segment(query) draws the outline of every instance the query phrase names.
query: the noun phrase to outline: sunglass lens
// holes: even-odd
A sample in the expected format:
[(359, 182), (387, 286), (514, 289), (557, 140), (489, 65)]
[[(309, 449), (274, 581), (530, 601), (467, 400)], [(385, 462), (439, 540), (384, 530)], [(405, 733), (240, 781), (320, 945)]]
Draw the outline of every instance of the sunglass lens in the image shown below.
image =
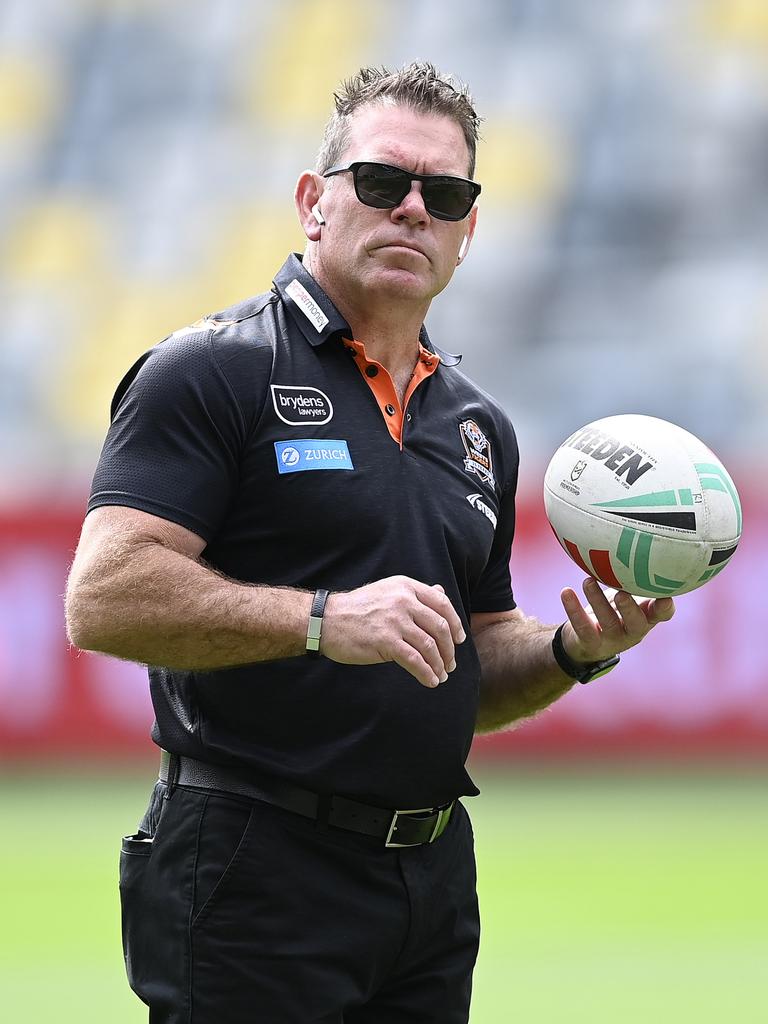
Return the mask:
[(427, 182), (423, 186), (423, 198), (428, 212), (439, 219), (454, 220), (461, 219), (466, 216), (470, 209), (474, 200), (474, 191), (471, 184), (452, 178), (448, 177)]
[(398, 169), (379, 164), (362, 164), (358, 167), (355, 179), (355, 183), (358, 196), (361, 202), (372, 207), (381, 209), (388, 208), (393, 208), (401, 202), (410, 189), (410, 179), (404, 172)]
[[(399, 168), (377, 163), (362, 163), (357, 165), (354, 174), (355, 187), (358, 199), (366, 205), (380, 209), (390, 209), (399, 205), (411, 189), (413, 179), (408, 173)], [(476, 196), (476, 190), (471, 182), (449, 176), (431, 178), (423, 181), (422, 195), (425, 206), (429, 214), (439, 219), (453, 221), (463, 219), (469, 212)]]

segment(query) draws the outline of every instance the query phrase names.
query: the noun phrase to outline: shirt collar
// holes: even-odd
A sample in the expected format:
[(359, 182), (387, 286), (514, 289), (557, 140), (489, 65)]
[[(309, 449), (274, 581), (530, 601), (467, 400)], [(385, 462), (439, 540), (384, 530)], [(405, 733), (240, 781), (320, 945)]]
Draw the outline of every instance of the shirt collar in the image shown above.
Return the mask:
[[(319, 346), (335, 334), (352, 338), (351, 329), (326, 294), (308, 271), (304, 267), (299, 253), (291, 253), (275, 277), (273, 282), (280, 298), (309, 343), (314, 346)], [(420, 335), (421, 344), (429, 350), (435, 352), (446, 366), (454, 366), (460, 362), (462, 355), (454, 355), (443, 351), (432, 344), (425, 328), (422, 324)]]
[(275, 277), (273, 282), (280, 298), (309, 343), (314, 346), (318, 346), (334, 335), (339, 334), (351, 337), (351, 331), (347, 323), (312, 276), (304, 267), (300, 255), (292, 252)]
[(426, 328), (422, 325), (419, 339), (424, 348), (438, 355), (443, 365), (450, 366), (458, 365), (462, 359), (462, 354), (452, 354), (440, 348), (432, 343), (428, 335)]

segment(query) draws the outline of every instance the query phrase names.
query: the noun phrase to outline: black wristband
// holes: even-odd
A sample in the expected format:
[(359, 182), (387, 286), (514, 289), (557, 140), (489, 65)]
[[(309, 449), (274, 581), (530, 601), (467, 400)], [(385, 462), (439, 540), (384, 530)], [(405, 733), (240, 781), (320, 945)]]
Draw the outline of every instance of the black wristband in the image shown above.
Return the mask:
[(552, 649), (556, 662), (565, 674), (581, 683), (585, 684), (598, 677), (605, 674), (618, 664), (621, 657), (617, 654), (609, 658), (590, 663), (578, 663), (572, 660), (564, 648), (562, 640), (562, 632), (565, 622), (556, 630), (552, 640)]
[(323, 589), (317, 589), (314, 595), (310, 611), (306, 640), (306, 653), (308, 657), (316, 658), (320, 656), (319, 648), (321, 639), (323, 616), (326, 602), (330, 593)]

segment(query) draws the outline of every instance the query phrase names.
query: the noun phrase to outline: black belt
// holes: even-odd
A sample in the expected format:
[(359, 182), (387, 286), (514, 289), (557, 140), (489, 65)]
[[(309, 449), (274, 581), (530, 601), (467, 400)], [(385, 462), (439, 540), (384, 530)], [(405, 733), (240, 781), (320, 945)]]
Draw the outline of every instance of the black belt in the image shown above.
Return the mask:
[(410, 810), (389, 810), (365, 804), (338, 795), (324, 796), (278, 780), (252, 782), (231, 769), (186, 757), (171, 754), (162, 750), (159, 780), (172, 786), (181, 785), (230, 793), (265, 802), (311, 819), (324, 820), (331, 826), (383, 839), (386, 847), (409, 847), (433, 842), (442, 834), (449, 822), (455, 801), (438, 807)]

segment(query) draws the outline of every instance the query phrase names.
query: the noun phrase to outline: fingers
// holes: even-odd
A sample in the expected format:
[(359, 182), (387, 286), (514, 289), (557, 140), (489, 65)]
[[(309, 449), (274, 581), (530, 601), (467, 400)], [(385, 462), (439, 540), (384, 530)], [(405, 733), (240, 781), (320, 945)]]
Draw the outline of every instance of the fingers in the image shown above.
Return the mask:
[(423, 685), (434, 688), (448, 679), (448, 672), (435, 640), (430, 634), (414, 626), (399, 640), (395, 641), (392, 651), (392, 660), (408, 671)]
[(425, 658), (435, 669), (439, 676), (441, 668), (450, 673), (456, 668), (455, 651), (455, 646), (450, 627), (446, 619), (425, 605), (419, 605), (413, 613), (413, 621), (425, 639), (419, 649), (423, 651)]
[(593, 616), (582, 605), (581, 601), (573, 589), (567, 588), (561, 592), (561, 601), (570, 622), (580, 639), (587, 640), (593, 633), (595, 621)]
[(626, 591), (604, 590), (597, 580), (590, 577), (583, 582), (583, 589), (590, 607), (583, 607), (579, 598), (571, 588), (566, 588), (561, 594), (561, 600), (577, 643), (570, 652), (574, 657), (582, 659), (601, 658), (627, 649), (640, 642), (658, 622), (670, 620), (674, 613), (674, 603), (670, 597), (638, 601)]
[(327, 601), (321, 651), (329, 658), (345, 664), (373, 664), (390, 661), (397, 663), (425, 686), (434, 687), (445, 681), (456, 666), (455, 646), (466, 639), (463, 623), (441, 585), (431, 586), (404, 576), (386, 578), (353, 591), (332, 595)]
[(466, 637), (462, 622), (441, 585), (429, 586), (414, 580), (416, 594), (421, 602), (439, 614), (448, 623), (453, 643), (463, 643)]
[(625, 591), (604, 591), (596, 581), (590, 578), (584, 582), (584, 591), (603, 630), (615, 628), (617, 621), (623, 623), (623, 630), (626, 634), (640, 638), (647, 633), (652, 626), (662, 621), (668, 621), (674, 615), (675, 607), (672, 598), (667, 597), (637, 601), (634, 597)]
[(663, 621), (669, 621), (673, 616), (675, 612), (675, 607), (673, 599), (669, 597), (651, 599), (647, 604), (645, 611), (646, 617), (653, 625)]
[[(599, 651), (602, 645), (602, 629), (598, 622), (596, 610), (583, 607), (579, 597), (570, 587), (561, 592), (561, 601), (575, 637), (569, 638), (566, 630), (562, 636), (568, 654), (575, 659), (586, 662), (600, 659)], [(585, 584), (588, 601), (591, 596)], [(602, 614), (605, 619), (605, 612), (602, 608)], [(594, 603), (598, 603), (597, 596)]]
[(626, 641), (627, 634), (633, 635), (638, 634), (638, 640), (647, 630), (647, 622), (643, 613), (630, 594), (624, 591), (617, 591), (612, 602), (595, 579), (589, 578), (583, 582), (583, 589), (597, 620), (603, 640), (617, 652), (627, 646)]
[(397, 653), (406, 657), (407, 664), (402, 664), (397, 657), (393, 659), (409, 670), (421, 682), (429, 686), (436, 686), (448, 679), (448, 674), (456, 669), (455, 644), (464, 642), (466, 635), (461, 621), (441, 585), (428, 586), (413, 580), (417, 602), (411, 613), (412, 625), (403, 632), (403, 639), (418, 655), (420, 659), (415, 659), (399, 645)]

